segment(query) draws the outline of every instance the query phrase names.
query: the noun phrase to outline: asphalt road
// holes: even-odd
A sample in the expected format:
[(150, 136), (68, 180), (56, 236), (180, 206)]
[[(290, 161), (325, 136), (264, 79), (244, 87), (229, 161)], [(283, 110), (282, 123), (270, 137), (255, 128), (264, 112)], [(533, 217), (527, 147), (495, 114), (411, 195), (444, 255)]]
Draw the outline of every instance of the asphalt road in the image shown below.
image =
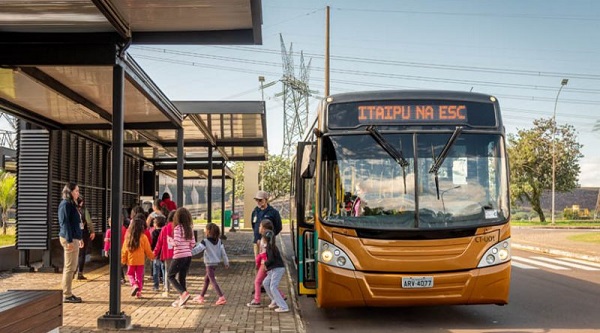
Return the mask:
[[(316, 307), (313, 299), (305, 296), (299, 296), (299, 308), (306, 332), (417, 332), (531, 332), (600, 332), (600, 264), (569, 261), (559, 258), (525, 251), (513, 250), (513, 265), (510, 300), (507, 306), (488, 305), (407, 307), (389, 308), (348, 308), (320, 309)], [(295, 279), (296, 271), (292, 261), (291, 244), (288, 236), (283, 236), (285, 256), (289, 265), (291, 276)]]

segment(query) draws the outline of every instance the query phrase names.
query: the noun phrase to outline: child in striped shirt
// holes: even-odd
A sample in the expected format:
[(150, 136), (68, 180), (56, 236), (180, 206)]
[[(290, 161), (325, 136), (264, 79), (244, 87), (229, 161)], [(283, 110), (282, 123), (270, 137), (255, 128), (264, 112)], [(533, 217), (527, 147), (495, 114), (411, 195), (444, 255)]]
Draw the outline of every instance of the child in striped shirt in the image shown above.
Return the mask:
[(195, 241), (193, 233), (193, 222), (191, 214), (186, 208), (182, 207), (176, 210), (173, 221), (174, 231), (174, 237), (167, 237), (167, 241), (173, 246), (173, 259), (170, 264), (168, 271), (168, 278), (169, 282), (180, 294), (179, 298), (172, 303), (172, 307), (183, 307), (188, 300), (190, 295), (186, 288), (186, 277), (191, 263), (192, 255), (192, 249), (195, 245)]

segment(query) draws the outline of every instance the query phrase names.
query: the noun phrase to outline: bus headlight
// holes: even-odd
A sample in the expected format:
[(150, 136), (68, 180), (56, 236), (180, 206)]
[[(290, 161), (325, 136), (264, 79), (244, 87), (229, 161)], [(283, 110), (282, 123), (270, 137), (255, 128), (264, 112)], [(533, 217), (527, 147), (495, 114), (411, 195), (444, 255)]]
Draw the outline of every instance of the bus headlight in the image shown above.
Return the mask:
[(332, 260), (333, 256), (333, 253), (329, 250), (323, 250), (321, 254), (321, 258), (323, 262), (328, 263)]
[(345, 268), (345, 269), (356, 270), (348, 255), (342, 250), (336, 246), (328, 242), (319, 239), (318, 244), (319, 257), (322, 263), (336, 267)]
[(511, 240), (509, 238), (494, 245), (487, 250), (484, 254), (477, 267), (479, 268), (491, 266), (500, 264), (509, 261), (511, 257), (510, 252), (510, 246)]

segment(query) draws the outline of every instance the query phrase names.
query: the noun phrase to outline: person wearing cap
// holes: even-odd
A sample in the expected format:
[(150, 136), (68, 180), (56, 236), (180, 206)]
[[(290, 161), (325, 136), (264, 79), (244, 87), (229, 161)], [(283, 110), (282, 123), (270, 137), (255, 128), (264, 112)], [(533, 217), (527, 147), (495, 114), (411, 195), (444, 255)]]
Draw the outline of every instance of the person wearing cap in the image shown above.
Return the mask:
[(257, 192), (254, 198), (256, 202), (257, 206), (253, 211), (251, 217), (251, 222), (254, 235), (253, 247), (255, 256), (258, 254), (259, 250), (258, 245), (262, 237), (259, 231), (260, 222), (265, 219), (269, 220), (273, 223), (275, 236), (281, 232), (282, 228), (282, 223), (280, 215), (278, 211), (268, 203), (268, 193), (262, 190)]

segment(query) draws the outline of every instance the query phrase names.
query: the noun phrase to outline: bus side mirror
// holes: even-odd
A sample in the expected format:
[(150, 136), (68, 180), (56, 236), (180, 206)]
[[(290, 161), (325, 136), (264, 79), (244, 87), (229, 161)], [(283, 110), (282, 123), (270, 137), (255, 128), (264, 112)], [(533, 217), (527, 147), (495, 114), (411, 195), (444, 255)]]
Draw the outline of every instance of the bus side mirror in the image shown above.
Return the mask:
[(316, 147), (314, 143), (305, 146), (302, 153), (301, 169), (301, 177), (305, 179), (309, 179), (314, 177), (316, 162)]

